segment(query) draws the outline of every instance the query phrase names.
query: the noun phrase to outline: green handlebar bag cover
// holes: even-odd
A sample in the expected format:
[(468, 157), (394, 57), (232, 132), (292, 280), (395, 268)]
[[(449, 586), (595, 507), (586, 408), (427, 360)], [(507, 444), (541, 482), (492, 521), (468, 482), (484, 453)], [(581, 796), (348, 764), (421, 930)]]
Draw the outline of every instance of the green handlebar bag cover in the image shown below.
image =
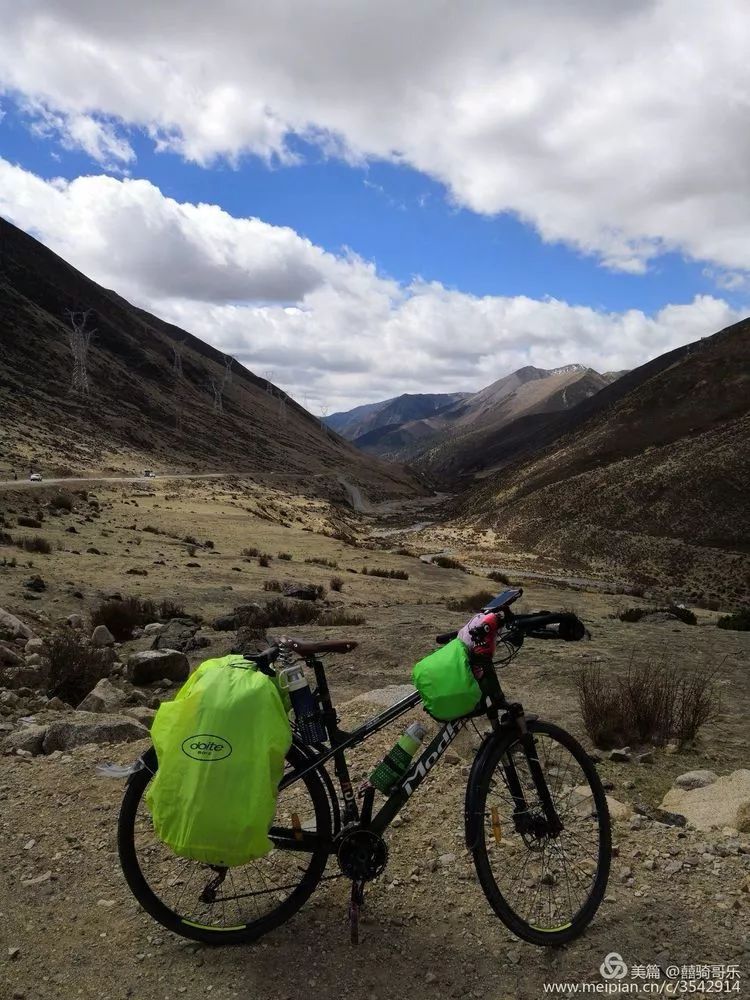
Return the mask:
[(158, 759), (158, 771), (146, 790), (146, 798), (157, 836), (179, 856), (226, 867), (242, 865), (269, 852), (273, 848), (268, 834), (275, 812), (278, 786), (283, 774), (286, 753), (292, 743), (291, 730), (282, 697), (275, 681), (238, 654), (203, 662), (192, 674), (172, 701), (160, 705), (150, 731)]
[(468, 650), (458, 637), (416, 663), (412, 671), (412, 680), (420, 695), (425, 708), (432, 717), (441, 721), (450, 721), (466, 715), (475, 709), (483, 695), (471, 671)]

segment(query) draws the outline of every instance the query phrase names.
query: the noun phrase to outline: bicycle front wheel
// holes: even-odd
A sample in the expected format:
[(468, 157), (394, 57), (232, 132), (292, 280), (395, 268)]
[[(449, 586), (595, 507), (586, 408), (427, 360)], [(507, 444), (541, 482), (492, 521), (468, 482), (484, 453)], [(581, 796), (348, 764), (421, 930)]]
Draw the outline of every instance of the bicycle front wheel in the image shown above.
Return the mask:
[[(143, 795), (157, 768), (156, 755), (152, 750), (146, 756), (147, 766), (133, 775), (126, 790), (119, 815), (118, 848), (123, 873), (136, 899), (155, 920), (179, 935), (214, 945), (251, 942), (288, 920), (307, 901), (322, 877), (329, 855), (327, 845), (331, 836), (330, 804), (321, 778), (314, 771), (279, 792), (276, 813), (270, 836), (273, 841), (276, 832), (299, 830), (318, 838), (320, 845), (306, 852), (278, 846), (267, 855), (240, 867), (222, 868), (180, 857), (157, 838)], [(292, 746), (287, 757), (287, 768), (304, 765), (304, 757)], [(278, 837), (281, 844), (290, 840), (289, 835)]]
[(551, 724), (529, 720), (527, 724), (561, 829), (553, 831), (547, 818), (533, 777), (527, 751), (517, 735), (498, 742), (477, 779), (476, 813), (482, 820), (472, 852), (481, 887), (494, 911), (515, 935), (538, 946), (560, 946), (579, 936), (595, 915), (606, 890), (611, 858), (611, 828), (605, 793), (596, 769), (583, 748), (570, 734)]

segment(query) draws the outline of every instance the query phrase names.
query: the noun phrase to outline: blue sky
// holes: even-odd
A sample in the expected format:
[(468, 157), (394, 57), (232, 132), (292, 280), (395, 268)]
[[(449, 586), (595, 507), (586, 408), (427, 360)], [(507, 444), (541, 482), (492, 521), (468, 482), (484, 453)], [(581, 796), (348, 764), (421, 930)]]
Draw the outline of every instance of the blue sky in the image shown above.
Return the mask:
[[(665, 305), (716, 292), (716, 282), (704, 274), (705, 266), (673, 253), (661, 255), (644, 275), (611, 271), (596, 259), (559, 243), (545, 243), (531, 225), (510, 214), (486, 217), (456, 205), (443, 185), (407, 166), (378, 161), (362, 165), (351, 165), (325, 157), (315, 146), (299, 141), (293, 142), (304, 162), (290, 167), (268, 164), (248, 154), (236, 165), (220, 162), (207, 169), (170, 152), (155, 152), (152, 141), (131, 129), (127, 135), (138, 157), (131, 174), (150, 179), (167, 196), (179, 201), (216, 203), (234, 216), (256, 216), (274, 225), (287, 226), (334, 254), (350, 247), (388, 275), (406, 283), (416, 276), (477, 295), (551, 297), (613, 311), (636, 309), (653, 312)], [(101, 172), (101, 165), (84, 152), (67, 150), (54, 140), (30, 134), (27, 118), (7, 101), (5, 118), (0, 123), (0, 155), (47, 179)], [(739, 306), (745, 297), (722, 291), (722, 297)]]
[(627, 368), (725, 326), (746, 314), (750, 268), (750, 155), (743, 98), (750, 31), (741, 0), (722, 0), (721, 12), (680, 5), (677, 0), (561, 5), (545, 0), (514, 9), (486, 0), (437, 8), (429, 0), (333, 5), (295, 0), (279, 5), (132, 0), (128, 6), (36, 0), (32, 8), (0, 0), (0, 213), (35, 235), (91, 277), (209, 341), (315, 407), (340, 408), (406, 392), (475, 390), (527, 363), (549, 368), (577, 361), (601, 370)]

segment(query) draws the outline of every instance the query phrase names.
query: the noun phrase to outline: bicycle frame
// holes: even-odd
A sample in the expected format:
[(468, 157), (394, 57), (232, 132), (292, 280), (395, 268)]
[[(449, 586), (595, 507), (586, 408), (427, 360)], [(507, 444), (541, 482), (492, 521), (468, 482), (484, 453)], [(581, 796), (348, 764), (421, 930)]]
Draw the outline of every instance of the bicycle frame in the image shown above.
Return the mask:
[[(332, 760), (343, 798), (343, 826), (359, 823), (380, 836), (416, 790), (469, 720), (465, 718), (443, 724), (436, 735), (400, 780), (376, 814), (372, 816), (375, 788), (370, 788), (363, 794), (361, 810), (352, 786), (345, 752), (354, 748), (420, 703), (418, 691), (408, 695), (390, 708), (368, 720), (350, 734), (339, 729), (337, 715), (332, 702), (323, 665), (317, 658), (312, 657), (306, 662), (315, 672), (322, 719), (329, 737), (330, 749), (321, 744), (305, 748), (305, 763), (284, 776), (279, 787), (280, 791), (295, 783), (311, 772), (322, 771), (326, 763)], [(496, 694), (490, 707), (483, 707), (480, 713), (488, 715), (496, 735), (510, 726), (517, 728), (529, 760), (533, 777), (548, 819), (554, 828), (559, 827), (559, 820), (554, 809), (531, 735), (526, 730), (522, 706), (506, 702), (493, 667), (492, 672)], [(281, 849), (304, 852), (311, 852), (321, 847), (321, 837), (301, 829), (288, 829), (272, 826), (268, 837)], [(526, 810), (526, 801), (513, 765), (509, 762), (505, 771), (519, 814)], [(334, 836), (323, 844), (331, 853), (335, 853)], [(507, 721), (498, 722), (498, 709), (507, 709)]]
[[(366, 821), (369, 829), (380, 835), (396, 816), (464, 726), (466, 720), (445, 723), (386, 800), (375, 816), (368, 816), (374, 794), (364, 798), (361, 811), (352, 787), (345, 754), (419, 704), (421, 696), (416, 692), (407, 696), (388, 709), (368, 720), (350, 734), (339, 729), (329, 697), (323, 697), (319, 683), (319, 693), (324, 706), (323, 715), (331, 744), (330, 749), (306, 748), (306, 759), (303, 765), (286, 774), (279, 785), (280, 791), (301, 780), (305, 774), (322, 769), (327, 762), (333, 760), (344, 804), (343, 824)], [(281, 849), (309, 852), (320, 847), (320, 838), (310, 832), (272, 827), (269, 833), (270, 839)], [(326, 845), (332, 853), (335, 849), (332, 839)]]

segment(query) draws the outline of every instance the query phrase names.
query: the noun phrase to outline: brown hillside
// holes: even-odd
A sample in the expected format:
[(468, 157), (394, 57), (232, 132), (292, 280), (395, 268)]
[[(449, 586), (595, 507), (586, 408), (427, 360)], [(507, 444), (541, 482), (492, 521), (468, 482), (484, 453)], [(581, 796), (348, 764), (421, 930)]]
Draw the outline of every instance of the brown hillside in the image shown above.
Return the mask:
[[(469, 492), (462, 503), (462, 519), (495, 525), (502, 536), (533, 549), (602, 568), (619, 568), (648, 580), (700, 581), (700, 589), (721, 593), (729, 584), (729, 594), (738, 600), (747, 596), (750, 546), (748, 527), (750, 472), (750, 321), (744, 321), (634, 372), (625, 377), (632, 387), (624, 393), (618, 382), (587, 403), (594, 412), (574, 429), (557, 437), (548, 447), (525, 459), (516, 460)], [(600, 405), (610, 392), (608, 407)]]
[[(217, 413), (211, 381), (220, 386), (225, 375), (224, 358), (218, 351), (195, 337), (129, 304), (116, 294), (97, 285), (32, 238), (0, 218), (0, 467), (26, 469), (33, 463), (46, 473), (133, 472), (150, 465), (162, 471), (272, 472), (315, 477), (319, 486), (340, 488), (338, 474), (361, 486), (372, 497), (413, 491), (413, 483), (398, 470), (364, 456), (274, 386), (235, 362)], [(95, 328), (88, 359), (90, 398), (71, 393), (72, 364), (66, 310), (92, 310), (88, 326)], [(182, 353), (182, 375), (175, 372), (175, 345)]]

